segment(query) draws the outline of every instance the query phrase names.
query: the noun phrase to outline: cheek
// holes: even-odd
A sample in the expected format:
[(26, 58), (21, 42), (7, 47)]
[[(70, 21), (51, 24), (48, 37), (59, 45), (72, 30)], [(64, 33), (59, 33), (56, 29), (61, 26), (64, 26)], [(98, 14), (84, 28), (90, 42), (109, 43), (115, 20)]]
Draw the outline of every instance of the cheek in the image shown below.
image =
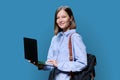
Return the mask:
[(69, 24), (70, 23), (70, 19), (65, 19), (64, 21)]
[(59, 20), (56, 20), (57, 25), (59, 22)]
[(70, 21), (66, 21), (66, 25), (70, 25)]

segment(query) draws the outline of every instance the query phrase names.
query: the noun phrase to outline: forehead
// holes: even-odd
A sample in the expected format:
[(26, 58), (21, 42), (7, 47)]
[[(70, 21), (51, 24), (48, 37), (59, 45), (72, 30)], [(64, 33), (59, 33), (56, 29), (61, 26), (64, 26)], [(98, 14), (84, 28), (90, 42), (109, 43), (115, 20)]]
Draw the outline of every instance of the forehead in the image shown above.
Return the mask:
[(63, 9), (61, 9), (57, 14), (57, 16), (62, 15), (68, 15), (66, 11)]

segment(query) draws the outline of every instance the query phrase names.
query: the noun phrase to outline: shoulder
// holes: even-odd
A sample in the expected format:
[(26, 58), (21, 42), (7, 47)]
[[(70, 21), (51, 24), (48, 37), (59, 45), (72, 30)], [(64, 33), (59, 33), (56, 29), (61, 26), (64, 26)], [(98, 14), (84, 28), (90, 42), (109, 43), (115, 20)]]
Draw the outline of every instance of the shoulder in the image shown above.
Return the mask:
[(54, 42), (57, 38), (57, 36), (55, 34), (52, 38), (52, 42)]
[(78, 33), (73, 33), (71, 37), (73, 40), (78, 38), (81, 39), (82, 39), (82, 36)]
[(86, 47), (84, 43), (80, 34), (79, 33), (75, 33), (71, 36), (72, 40), (71, 38), (72, 42), (72, 44), (76, 46), (78, 46), (85, 49)]

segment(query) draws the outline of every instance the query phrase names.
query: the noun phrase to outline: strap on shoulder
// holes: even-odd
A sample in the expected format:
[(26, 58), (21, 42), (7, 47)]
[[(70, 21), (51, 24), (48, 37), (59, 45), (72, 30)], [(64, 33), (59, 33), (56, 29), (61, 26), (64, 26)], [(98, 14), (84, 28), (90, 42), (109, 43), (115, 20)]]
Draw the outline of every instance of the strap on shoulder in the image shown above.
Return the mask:
[(72, 50), (72, 45), (71, 36), (75, 33), (72, 33), (69, 38), (69, 42), (68, 46), (69, 50), (69, 60), (72, 61), (73, 61)]

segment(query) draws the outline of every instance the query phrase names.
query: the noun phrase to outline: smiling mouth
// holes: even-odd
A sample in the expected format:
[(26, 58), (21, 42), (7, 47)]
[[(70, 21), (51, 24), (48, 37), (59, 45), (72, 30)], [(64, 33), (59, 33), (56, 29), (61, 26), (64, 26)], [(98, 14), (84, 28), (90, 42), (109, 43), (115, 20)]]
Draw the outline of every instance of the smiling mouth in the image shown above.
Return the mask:
[(59, 26), (61, 26), (65, 24), (66, 23), (59, 23)]

